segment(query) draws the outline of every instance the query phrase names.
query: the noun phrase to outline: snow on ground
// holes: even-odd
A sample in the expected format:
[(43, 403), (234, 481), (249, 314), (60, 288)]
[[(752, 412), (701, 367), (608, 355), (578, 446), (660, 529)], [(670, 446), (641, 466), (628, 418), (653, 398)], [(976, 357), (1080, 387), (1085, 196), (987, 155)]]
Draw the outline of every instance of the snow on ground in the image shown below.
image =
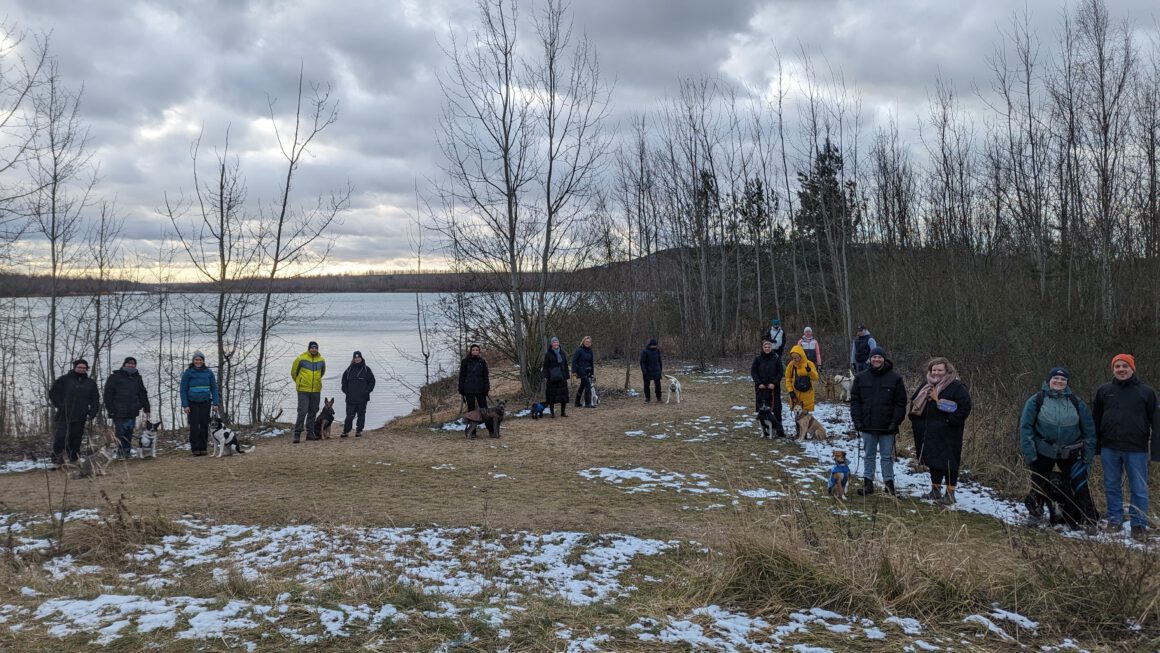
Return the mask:
[(10, 461), (0, 465), (0, 474), (18, 473), (51, 468), (51, 461), (47, 459), (39, 460), (31, 460), (26, 459), (22, 460)]
[(642, 467), (623, 469), (597, 467), (578, 471), (579, 475), (590, 480), (600, 479), (620, 487), (628, 494), (650, 492), (660, 489), (668, 489), (680, 492), (695, 494), (723, 494), (727, 491), (712, 486), (706, 475), (698, 473), (686, 474), (678, 472), (657, 471)]

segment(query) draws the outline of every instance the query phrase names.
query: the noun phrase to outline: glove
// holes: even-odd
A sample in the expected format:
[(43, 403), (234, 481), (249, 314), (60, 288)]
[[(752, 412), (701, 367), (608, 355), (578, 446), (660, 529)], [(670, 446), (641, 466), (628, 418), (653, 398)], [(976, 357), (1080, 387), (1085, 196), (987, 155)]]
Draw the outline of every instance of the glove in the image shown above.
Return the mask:
[(796, 392), (791, 390), (788, 395), (788, 396), (791, 400), (796, 401), (797, 397)]

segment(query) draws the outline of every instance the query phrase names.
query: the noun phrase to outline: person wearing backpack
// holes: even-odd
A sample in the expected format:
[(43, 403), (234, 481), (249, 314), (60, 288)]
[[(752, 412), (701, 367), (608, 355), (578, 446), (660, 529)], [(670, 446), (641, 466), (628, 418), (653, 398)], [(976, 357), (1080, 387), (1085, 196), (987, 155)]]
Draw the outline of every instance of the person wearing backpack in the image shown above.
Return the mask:
[(1094, 534), (1098, 517), (1088, 486), (1088, 473), (1096, 452), (1096, 434), (1093, 416), (1083, 401), (1076, 397), (1069, 386), (1070, 374), (1066, 368), (1056, 366), (1049, 373), (1041, 389), (1029, 398), (1024, 406), (1020, 421), (1020, 447), (1031, 476), (1032, 492), (1025, 503), (1034, 521), (1041, 520), (1044, 506), (1053, 499), (1052, 472), (1057, 466), (1064, 483), (1064, 497), (1057, 497), (1072, 504), (1061, 507), (1066, 515), (1078, 513), (1078, 522), (1088, 534)]
[(808, 359), (803, 347), (799, 344), (792, 347), (790, 353), (790, 359), (785, 369), (785, 388), (789, 398), (789, 403), (791, 411), (795, 405), (801, 404), (805, 411), (812, 412), (815, 405), (815, 387), (820, 377), (817, 366)]
[(769, 340), (772, 344), (772, 352), (777, 355), (779, 360), (783, 358), (786, 338), (785, 333), (781, 326), (781, 322), (779, 318), (772, 318), (770, 327), (763, 337), (763, 340)]

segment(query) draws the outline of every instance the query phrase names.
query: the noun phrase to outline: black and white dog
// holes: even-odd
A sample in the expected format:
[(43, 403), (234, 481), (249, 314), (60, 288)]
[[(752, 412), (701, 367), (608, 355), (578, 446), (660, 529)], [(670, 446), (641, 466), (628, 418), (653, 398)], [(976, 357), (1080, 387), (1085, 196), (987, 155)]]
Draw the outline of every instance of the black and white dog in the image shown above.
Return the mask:
[(594, 375), (589, 375), (588, 380), (590, 388), (591, 398), (591, 406), (595, 407), (599, 405), (599, 396), (597, 391), (595, 379)]
[(676, 377), (669, 375), (665, 375), (668, 382), (665, 404), (670, 403), (671, 398), (675, 394), (677, 403), (681, 403), (681, 385), (679, 381)]
[(156, 422), (152, 422), (146, 419), (144, 427), (139, 436), (140, 442), (140, 446), (138, 450), (138, 457), (143, 459), (147, 457), (156, 458), (156, 450), (157, 432), (160, 428), (162, 423), (160, 420)]
[(768, 404), (763, 402), (760, 406), (757, 413), (757, 417), (760, 429), (762, 439), (773, 439), (777, 433), (775, 416), (772, 409)]
[(228, 451), (228, 455), (233, 455), (234, 453), (243, 454), (254, 449), (254, 446), (244, 448), (239, 444), (236, 433), (231, 429), (226, 427), (222, 419), (216, 415), (211, 418), (211, 435), (215, 449), (215, 457), (223, 457)]

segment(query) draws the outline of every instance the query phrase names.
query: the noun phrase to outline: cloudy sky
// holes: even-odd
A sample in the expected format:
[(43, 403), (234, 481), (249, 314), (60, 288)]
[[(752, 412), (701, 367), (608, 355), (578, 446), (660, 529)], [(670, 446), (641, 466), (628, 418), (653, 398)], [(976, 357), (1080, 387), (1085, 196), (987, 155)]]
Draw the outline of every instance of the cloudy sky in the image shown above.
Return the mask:
[[(27, 31), (51, 33), (51, 50), (68, 85), (84, 89), (82, 113), (91, 129), (91, 148), (102, 172), (98, 195), (115, 199), (125, 218), (129, 247), (143, 258), (153, 258), (168, 221), (157, 213), (166, 193), (176, 195), (191, 188), (190, 143), (204, 128), (204, 146), (219, 146), (229, 125), (232, 151), (240, 156), (251, 200), (272, 199), (284, 170), (268, 119), (267, 96), (277, 97), (276, 111), (291, 111), (300, 64), (308, 80), (331, 82), (341, 117), (319, 140), (297, 175), (300, 199), (352, 183), (355, 188), (352, 208), (335, 229), (331, 270), (388, 269), (412, 265), (405, 235), (415, 184), (438, 172), (439, 158), (435, 135), (442, 99), (436, 76), (447, 60), (440, 48), (451, 30), (468, 29), (477, 16), (473, 0), (90, 0), (8, 0), (7, 22)], [(575, 23), (591, 37), (605, 76), (614, 83), (611, 112), (613, 126), (662, 103), (683, 76), (708, 74), (756, 89), (767, 88), (775, 75), (774, 50), (791, 60), (800, 50), (828, 62), (858, 88), (868, 115), (897, 115), (905, 130), (924, 109), (935, 78), (948, 78), (964, 93), (989, 79), (986, 61), (1018, 2), (997, 0), (573, 0)], [(1156, 0), (1109, 0), (1114, 16), (1127, 18), (1144, 39), (1155, 35)], [(1028, 0), (1026, 5), (1047, 49), (1066, 2)], [(528, 15), (535, 4), (524, 0), (521, 11)], [(917, 141), (917, 133), (903, 133), (904, 140)]]

